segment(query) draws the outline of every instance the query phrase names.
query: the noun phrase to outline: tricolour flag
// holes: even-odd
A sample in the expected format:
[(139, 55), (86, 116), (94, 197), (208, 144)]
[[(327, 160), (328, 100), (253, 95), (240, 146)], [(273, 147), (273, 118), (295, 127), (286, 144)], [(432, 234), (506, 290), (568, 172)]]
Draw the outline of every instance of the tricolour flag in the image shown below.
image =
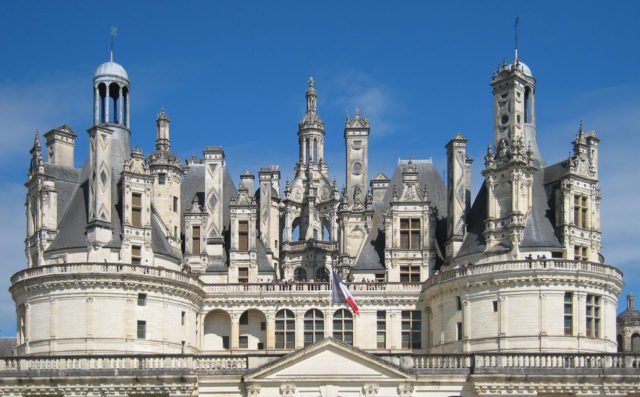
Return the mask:
[(332, 270), (332, 302), (342, 303), (346, 303), (352, 310), (356, 315), (359, 315), (359, 308), (354, 299), (351, 293), (345, 284), (335, 271), (336, 270)]

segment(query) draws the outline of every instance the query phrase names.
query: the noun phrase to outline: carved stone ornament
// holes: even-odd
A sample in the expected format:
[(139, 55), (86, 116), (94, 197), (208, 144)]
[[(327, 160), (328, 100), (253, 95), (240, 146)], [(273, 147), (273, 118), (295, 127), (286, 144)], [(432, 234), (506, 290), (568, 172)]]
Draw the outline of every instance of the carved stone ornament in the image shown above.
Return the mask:
[(293, 384), (282, 384), (280, 387), (280, 394), (283, 396), (295, 396), (296, 394), (296, 386)]
[(259, 396), (261, 391), (261, 387), (258, 385), (248, 385), (246, 390), (247, 394), (246, 393), (247, 397), (257, 397)]
[(412, 384), (405, 383), (398, 386), (398, 392), (399, 396), (411, 396), (413, 395), (414, 387)]
[(363, 395), (366, 396), (374, 396), (378, 395), (379, 389), (379, 388), (378, 384), (365, 384), (363, 388)]

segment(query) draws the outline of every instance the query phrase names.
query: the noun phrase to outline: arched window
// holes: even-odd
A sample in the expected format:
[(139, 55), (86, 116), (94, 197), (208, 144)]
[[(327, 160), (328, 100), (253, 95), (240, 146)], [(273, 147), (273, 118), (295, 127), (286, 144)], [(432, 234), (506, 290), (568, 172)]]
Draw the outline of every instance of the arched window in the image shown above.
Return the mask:
[(294, 280), (299, 282), (303, 282), (307, 281), (307, 273), (305, 269), (301, 267), (299, 267), (294, 270)]
[(116, 83), (112, 83), (109, 87), (109, 97), (111, 100), (110, 105), (111, 111), (109, 116), (110, 122), (115, 123), (120, 123), (119, 112), (119, 97), (120, 93), (119, 91), (119, 87)]
[(330, 241), (331, 239), (331, 235), (329, 227), (325, 224), (323, 222), (322, 227), (322, 241)]
[(631, 340), (631, 351), (635, 353), (640, 353), (640, 334), (636, 333), (632, 335)]
[(107, 91), (106, 86), (104, 83), (100, 83), (98, 87), (99, 101), (99, 123), (104, 123), (107, 121), (106, 118), (107, 96)]
[(324, 337), (324, 317), (321, 311), (317, 309), (311, 309), (305, 313), (304, 318), (304, 346), (309, 345), (321, 341)]
[(531, 89), (528, 87), (525, 88), (524, 101), (524, 122), (527, 123), (531, 123), (532, 114), (531, 103)]
[(315, 275), (315, 278), (317, 282), (329, 282), (330, 276), (329, 271), (325, 266), (318, 268)]
[(311, 160), (315, 163), (317, 163), (317, 139), (313, 139), (313, 150), (312, 154), (313, 156), (313, 160)]
[(623, 338), (621, 334), (618, 334), (617, 337), (617, 350), (618, 352), (622, 352), (624, 350), (623, 347)]
[(353, 317), (352, 313), (345, 309), (341, 309), (336, 311), (333, 318), (333, 337), (337, 340), (341, 341), (349, 345), (353, 345)]
[(276, 338), (276, 349), (291, 349), (295, 348), (295, 317), (292, 311), (287, 309), (279, 310), (276, 315), (275, 326), (276, 330), (275, 334)]

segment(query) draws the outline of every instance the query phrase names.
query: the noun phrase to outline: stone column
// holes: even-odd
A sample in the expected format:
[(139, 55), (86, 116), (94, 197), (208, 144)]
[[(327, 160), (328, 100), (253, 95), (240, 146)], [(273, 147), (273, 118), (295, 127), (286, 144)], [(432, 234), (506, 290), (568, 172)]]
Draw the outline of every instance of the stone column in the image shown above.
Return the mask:
[(239, 323), (240, 313), (231, 313), (230, 315), (231, 319), (231, 323), (230, 348), (232, 350), (239, 350)]
[(126, 103), (126, 110), (125, 108), (126, 114), (126, 127), (129, 128), (130, 126), (130, 92), (128, 88), (127, 91), (126, 98), (127, 96)]
[(586, 317), (586, 294), (582, 292), (574, 292), (574, 316), (577, 320), (577, 337), (586, 337), (586, 323), (584, 320)]
[(471, 326), (470, 305), (468, 299), (464, 299), (462, 303), (463, 303), (462, 319), (461, 318), (462, 324), (462, 341), (463, 345), (468, 343), (470, 336)]
[(325, 337), (332, 337), (333, 335), (333, 315), (334, 311), (332, 307), (331, 307), (324, 313), (325, 317)]
[(24, 330), (24, 353), (29, 355), (30, 351), (30, 338), (31, 330), (30, 332), (31, 324), (31, 311), (29, 303), (24, 303), (24, 325), (25, 323)]
[(109, 123), (110, 121), (109, 117), (110, 111), (109, 113), (110, 108), (110, 104), (109, 87), (110, 86), (106, 85), (105, 96), (105, 108), (104, 117), (105, 123)]
[(542, 292), (539, 297), (539, 319), (540, 335), (545, 337), (548, 333), (547, 324), (547, 319), (546, 315), (547, 295)]
[(94, 86), (94, 125), (100, 124), (100, 104), (101, 100), (98, 86)]
[(123, 98), (123, 93), (122, 86), (119, 86), (118, 99), (118, 121), (119, 123), (124, 125), (124, 120), (123, 115), (124, 117)]
[(266, 318), (266, 349), (271, 350), (275, 349), (275, 315), (272, 313), (265, 314)]
[(388, 313), (389, 324), (386, 326), (389, 330), (388, 334), (389, 338), (387, 342), (387, 347), (390, 349), (401, 349), (401, 334), (402, 330), (401, 317), (401, 310), (389, 310)]
[(300, 309), (294, 312), (295, 316), (295, 328), (296, 326), (295, 333), (295, 349), (304, 347), (304, 311)]

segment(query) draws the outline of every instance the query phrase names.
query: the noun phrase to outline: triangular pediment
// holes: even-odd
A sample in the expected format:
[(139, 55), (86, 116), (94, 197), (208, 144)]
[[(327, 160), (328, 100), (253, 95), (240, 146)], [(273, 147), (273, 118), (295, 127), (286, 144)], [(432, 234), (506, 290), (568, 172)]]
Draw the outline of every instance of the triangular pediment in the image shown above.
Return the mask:
[(351, 380), (355, 379), (377, 381), (403, 381), (414, 379), (414, 374), (374, 356), (330, 338), (290, 354), (274, 361), (249, 373), (245, 377), (245, 382), (276, 381), (304, 381), (311, 382), (320, 380), (324, 381), (331, 380)]

